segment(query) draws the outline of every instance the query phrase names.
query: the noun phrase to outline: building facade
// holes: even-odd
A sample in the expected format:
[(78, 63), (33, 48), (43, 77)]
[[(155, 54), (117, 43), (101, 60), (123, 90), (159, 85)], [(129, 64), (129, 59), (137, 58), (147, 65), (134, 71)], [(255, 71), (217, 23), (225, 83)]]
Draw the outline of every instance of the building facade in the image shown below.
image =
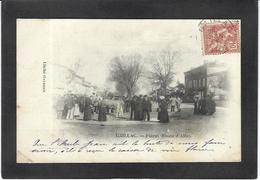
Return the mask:
[(184, 74), (185, 76), (185, 95), (186, 101), (193, 101), (194, 96), (197, 95), (201, 97), (205, 97), (208, 94), (212, 94), (214, 99), (217, 100), (226, 100), (226, 98), (228, 87), (228, 77), (227, 68), (222, 64), (218, 64), (214, 62), (215, 63), (206, 63), (200, 66), (185, 72)]

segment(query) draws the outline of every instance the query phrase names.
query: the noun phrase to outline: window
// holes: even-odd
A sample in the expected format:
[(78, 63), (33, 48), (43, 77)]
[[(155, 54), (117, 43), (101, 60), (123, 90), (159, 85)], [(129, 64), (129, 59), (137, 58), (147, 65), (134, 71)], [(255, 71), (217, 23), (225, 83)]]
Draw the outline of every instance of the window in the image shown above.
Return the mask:
[(207, 86), (206, 85), (206, 80), (207, 79), (203, 78), (203, 87)]

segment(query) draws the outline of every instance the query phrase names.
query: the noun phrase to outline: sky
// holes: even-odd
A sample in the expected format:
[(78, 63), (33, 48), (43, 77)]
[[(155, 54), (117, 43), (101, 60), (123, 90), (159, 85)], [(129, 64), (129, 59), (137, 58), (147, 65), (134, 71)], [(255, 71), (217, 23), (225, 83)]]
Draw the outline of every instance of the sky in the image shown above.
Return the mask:
[[(80, 66), (77, 70), (79, 75), (84, 76), (86, 80), (99, 87), (104, 88), (112, 88), (113, 84), (108, 80), (109, 70), (109, 62), (114, 56), (128, 55), (137, 53), (142, 55), (144, 67), (148, 67), (153, 62), (148, 57), (151, 52), (159, 52), (166, 49), (177, 52), (179, 54), (176, 60), (176, 79), (184, 83), (184, 72), (200, 65), (206, 60), (215, 60), (217, 56), (206, 56), (202, 55), (202, 46), (201, 33), (199, 27), (200, 20), (93, 20), (82, 20), (61, 19), (57, 20), (50, 20), (50, 27), (52, 46), (52, 57), (55, 63), (64, 65), (68, 67), (74, 67), (75, 62), (80, 62)], [(149, 83), (145, 80), (139, 81), (140, 91), (145, 91), (145, 88), (149, 87)]]

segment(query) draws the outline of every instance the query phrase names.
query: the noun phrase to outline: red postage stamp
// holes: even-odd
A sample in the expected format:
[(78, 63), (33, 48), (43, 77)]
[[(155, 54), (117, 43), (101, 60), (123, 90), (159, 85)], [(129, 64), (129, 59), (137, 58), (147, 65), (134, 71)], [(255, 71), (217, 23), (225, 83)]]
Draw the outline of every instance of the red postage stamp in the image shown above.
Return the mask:
[(208, 23), (204, 24), (202, 28), (203, 54), (206, 55), (215, 55), (229, 53), (239, 53), (240, 51), (240, 27), (239, 22), (235, 22), (228, 21), (221, 23), (220, 22), (216, 23)]

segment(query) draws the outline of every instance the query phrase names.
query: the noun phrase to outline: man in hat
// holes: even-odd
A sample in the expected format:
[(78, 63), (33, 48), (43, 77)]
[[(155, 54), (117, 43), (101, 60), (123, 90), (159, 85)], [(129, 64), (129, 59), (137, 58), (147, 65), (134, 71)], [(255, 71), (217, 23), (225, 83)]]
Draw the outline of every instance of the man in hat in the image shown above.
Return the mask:
[(98, 121), (106, 121), (107, 119), (107, 115), (106, 117), (107, 111), (107, 107), (104, 100), (101, 98), (100, 99), (99, 104), (98, 108), (99, 106), (98, 115)]
[(91, 101), (90, 97), (86, 96), (85, 95), (84, 102), (84, 115), (83, 120), (86, 121), (91, 119), (92, 112), (90, 111), (92, 111), (91, 108), (92, 101)]
[(143, 120), (145, 120), (146, 119), (146, 115), (147, 117), (147, 121), (150, 121), (150, 113), (151, 109), (150, 111), (151, 105), (151, 103), (148, 98), (146, 94), (144, 97), (143, 104)]
[(135, 105), (135, 109), (134, 118), (136, 120), (143, 120), (143, 109), (142, 104), (143, 106), (143, 99), (141, 94), (139, 97), (137, 97)]
[(200, 96), (196, 95), (194, 97), (194, 115), (199, 114), (199, 101), (200, 103), (199, 97)]

